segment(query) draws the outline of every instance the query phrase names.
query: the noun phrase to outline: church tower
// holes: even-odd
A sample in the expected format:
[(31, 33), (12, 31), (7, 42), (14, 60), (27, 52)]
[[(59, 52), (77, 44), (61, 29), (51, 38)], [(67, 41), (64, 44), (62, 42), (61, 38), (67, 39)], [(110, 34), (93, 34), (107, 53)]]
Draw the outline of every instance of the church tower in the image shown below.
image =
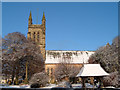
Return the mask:
[(32, 15), (30, 10), (30, 13), (28, 23), (28, 29), (27, 38), (32, 40), (36, 42), (40, 47), (41, 52), (44, 60), (46, 59), (46, 55), (45, 44), (45, 33), (46, 27), (45, 27), (46, 25), (46, 21), (44, 12), (43, 11), (42, 24), (33, 24), (32, 21)]

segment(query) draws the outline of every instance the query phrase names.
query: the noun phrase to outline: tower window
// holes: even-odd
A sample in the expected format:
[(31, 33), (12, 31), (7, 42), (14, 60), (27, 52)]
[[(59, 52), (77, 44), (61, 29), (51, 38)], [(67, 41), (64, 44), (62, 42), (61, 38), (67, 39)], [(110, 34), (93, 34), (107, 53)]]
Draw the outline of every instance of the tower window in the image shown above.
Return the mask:
[(39, 31), (37, 34), (37, 40), (39, 43)]
[(35, 42), (35, 31), (33, 34), (33, 39)]
[(31, 33), (29, 33), (30, 37), (31, 40)]
[(31, 39), (31, 32), (28, 32), (28, 39)]

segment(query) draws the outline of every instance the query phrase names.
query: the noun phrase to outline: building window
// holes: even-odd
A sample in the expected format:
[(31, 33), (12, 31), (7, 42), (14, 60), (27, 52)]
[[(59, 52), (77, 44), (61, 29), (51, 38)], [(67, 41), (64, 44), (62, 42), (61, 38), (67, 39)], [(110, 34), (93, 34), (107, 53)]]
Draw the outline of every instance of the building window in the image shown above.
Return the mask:
[(49, 76), (49, 68), (47, 68), (47, 73)]
[(88, 52), (85, 53), (88, 55)]
[(35, 31), (33, 34), (33, 39), (35, 42)]
[(31, 32), (28, 34), (30, 35), (29, 39), (31, 39)]
[(37, 34), (37, 40), (39, 43), (39, 31)]
[(51, 76), (53, 73), (53, 68), (51, 68)]
[(31, 39), (31, 32), (28, 32), (28, 36), (29, 38), (27, 39)]

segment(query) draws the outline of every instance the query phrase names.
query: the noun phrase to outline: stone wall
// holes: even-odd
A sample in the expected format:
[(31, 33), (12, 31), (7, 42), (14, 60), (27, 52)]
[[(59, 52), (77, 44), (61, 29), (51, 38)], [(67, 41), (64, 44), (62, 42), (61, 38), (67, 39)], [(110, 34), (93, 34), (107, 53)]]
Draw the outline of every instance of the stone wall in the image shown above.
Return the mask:
[(40, 47), (41, 52), (44, 60), (45, 60), (46, 56), (44, 55), (46, 55), (45, 50), (45, 35), (44, 31), (45, 33), (44, 28), (42, 25), (34, 25), (36, 24), (32, 25), (34, 24), (28, 26), (28, 34), (27, 35), (28, 39), (31, 39), (37, 43)]

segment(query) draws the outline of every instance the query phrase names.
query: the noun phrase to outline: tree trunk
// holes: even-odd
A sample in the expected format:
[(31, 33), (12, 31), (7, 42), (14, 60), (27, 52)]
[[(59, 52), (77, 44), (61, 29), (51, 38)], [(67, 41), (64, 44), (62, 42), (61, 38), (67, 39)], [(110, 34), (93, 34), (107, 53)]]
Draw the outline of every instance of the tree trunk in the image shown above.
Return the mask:
[(14, 81), (14, 77), (15, 77), (14, 73), (15, 73), (13, 69), (12, 78), (12, 82), (10, 83), (15, 84), (13, 83)]
[(15, 74), (15, 65), (13, 63), (14, 67), (13, 65), (12, 77), (12, 82), (10, 83), (14, 84), (14, 80)]

